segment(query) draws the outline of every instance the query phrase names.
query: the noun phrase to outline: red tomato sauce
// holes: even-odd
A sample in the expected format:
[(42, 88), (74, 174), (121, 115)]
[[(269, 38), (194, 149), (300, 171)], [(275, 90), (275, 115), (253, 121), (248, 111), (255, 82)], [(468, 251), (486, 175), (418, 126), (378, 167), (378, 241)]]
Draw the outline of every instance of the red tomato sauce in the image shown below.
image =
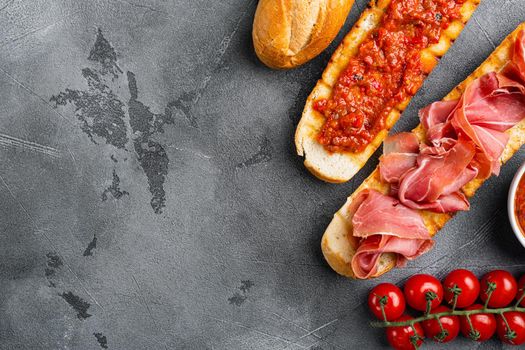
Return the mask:
[(515, 200), (515, 216), (519, 224), (521, 231), (525, 236), (525, 176), (522, 176), (519, 183), (516, 191)]
[(318, 140), (328, 151), (335, 152), (347, 151), (352, 152), (361, 152), (384, 127), (387, 116), (395, 106), (413, 96), (421, 86), (427, 74), (423, 69), (420, 58), (420, 51), (439, 41), (442, 30), (446, 29), (452, 21), (461, 17), (460, 10), (463, 0), (392, 0), (382, 19), (381, 23), (360, 46), (357, 55), (351, 59), (347, 67), (340, 75), (330, 98), (315, 101), (313, 108), (325, 116), (325, 122), (318, 136)]

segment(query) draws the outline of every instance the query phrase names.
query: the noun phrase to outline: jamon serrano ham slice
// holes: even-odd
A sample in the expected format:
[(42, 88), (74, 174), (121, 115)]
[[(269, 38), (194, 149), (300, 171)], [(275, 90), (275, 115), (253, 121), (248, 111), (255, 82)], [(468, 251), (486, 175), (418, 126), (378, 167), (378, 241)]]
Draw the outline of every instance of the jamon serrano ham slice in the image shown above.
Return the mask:
[(508, 71), (511, 72), (509, 75), (513, 74), (519, 78), (517, 80), (525, 81), (525, 30), (519, 33), (519, 37), (514, 46), (512, 56), (513, 54), (512, 62), (509, 63), (509, 67), (507, 67)]
[(364, 190), (360, 196), (362, 201), (353, 217), (353, 236), (362, 239), (352, 261), (352, 267), (358, 278), (367, 278), (377, 272), (378, 260), (382, 253), (396, 253), (400, 257), (397, 262), (401, 267), (408, 260), (412, 260), (432, 248), (433, 242), (429, 233), (417, 211), (408, 208), (392, 197), (385, 195), (373, 190)]
[(459, 191), (462, 187), (476, 176), (477, 172), (468, 168), (475, 154), (475, 146), (470, 142), (462, 140), (457, 142), (449, 150), (442, 150), (438, 147), (430, 147), (434, 152), (420, 153), (417, 158), (417, 166), (411, 169), (401, 176), (396, 195), (403, 204), (414, 209), (424, 209), (439, 212), (451, 212), (461, 210), (468, 210), (469, 206), (468, 201)]
[(401, 176), (416, 165), (417, 158), (419, 151), (419, 141), (416, 135), (412, 133), (407, 132), (405, 133), (400, 133), (387, 138), (384, 143), (384, 156), (380, 159), (380, 163), (379, 165), (382, 179), (386, 182), (393, 183), (399, 182)]

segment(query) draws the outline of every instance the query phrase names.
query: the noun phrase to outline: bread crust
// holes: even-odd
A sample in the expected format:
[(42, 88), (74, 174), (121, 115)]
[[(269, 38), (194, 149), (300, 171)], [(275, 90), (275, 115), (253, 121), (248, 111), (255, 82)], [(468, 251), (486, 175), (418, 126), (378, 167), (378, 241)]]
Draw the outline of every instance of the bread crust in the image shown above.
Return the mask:
[(320, 54), (333, 40), (343, 25), (355, 0), (313, 0), (309, 1), (299, 0), (260, 0), (254, 18), (252, 34), (253, 42), (256, 53), (260, 60), (269, 67), (279, 69), (287, 69), (296, 67), (305, 63)]
[[(369, 33), (379, 26), (382, 18), (391, 1), (392, 0), (371, 0), (367, 8), (334, 53), (322, 76), (307, 99), (302, 115), (295, 134), (295, 142), (297, 154), (305, 157), (304, 164), (313, 175), (326, 182), (341, 183), (350, 180), (364, 165), (381, 144), (388, 133), (409, 103), (410, 99), (404, 101), (391, 111), (386, 120), (385, 127), (362, 152), (357, 153), (343, 152), (330, 152), (317, 142), (317, 136), (324, 123), (324, 117), (313, 108), (314, 101), (323, 98), (329, 98), (340, 74), (346, 67), (351, 57), (355, 56), (361, 43), (367, 38)], [(437, 63), (439, 58), (443, 56), (461, 32), (467, 22), (479, 4), (480, 0), (467, 0), (462, 6), (461, 10), (462, 18), (452, 22), (450, 26), (443, 32), (439, 42), (421, 51), (421, 58), (425, 71), (429, 73)]]
[[(324, 257), (333, 270), (344, 276), (356, 278), (351, 266), (351, 260), (357, 248), (357, 244), (351, 236), (352, 228), (351, 218), (348, 212), (348, 208), (357, 194), (361, 191), (368, 188), (375, 189), (383, 193), (388, 193), (389, 185), (380, 181), (378, 168), (376, 168), (366, 180), (348, 197), (346, 202), (335, 215), (322, 237), (321, 246)], [(511, 57), (511, 50), (518, 34), (521, 30), (525, 30), (525, 21), (503, 41), (479, 68), (475, 70), (472, 74), (450, 92), (443, 100), (459, 99), (468, 85), (474, 80), (490, 72), (501, 71), (508, 63)], [(508, 130), (509, 140), (500, 158), (502, 164), (508, 161), (512, 156), (525, 142), (525, 119), (512, 128)], [(454, 215), (447, 213), (436, 213), (424, 210), (419, 210), (425, 225), (433, 237)], [(380, 259), (380, 266), (377, 272), (371, 278), (380, 276), (392, 269), (396, 264), (396, 257), (392, 254), (383, 254)], [(463, 187), (463, 191), (467, 197), (472, 197), (484, 181), (479, 179), (474, 179)], [(411, 131), (416, 134), (420, 140), (424, 140), (425, 136), (424, 128), (420, 125)]]

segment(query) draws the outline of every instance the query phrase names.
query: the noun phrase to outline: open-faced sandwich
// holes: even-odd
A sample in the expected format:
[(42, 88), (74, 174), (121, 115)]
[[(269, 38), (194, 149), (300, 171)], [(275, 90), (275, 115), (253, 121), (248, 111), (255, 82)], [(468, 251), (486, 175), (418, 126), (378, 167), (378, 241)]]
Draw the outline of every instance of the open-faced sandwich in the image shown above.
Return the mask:
[(322, 238), (322, 251), (329, 265), (338, 273), (350, 277), (364, 279), (380, 276), (396, 266), (401, 266), (431, 249), (433, 245), (432, 237), (458, 211), (469, 209), (469, 199), (488, 177), (498, 174), (501, 166), (525, 143), (525, 22), (509, 35), (480, 67), (441, 101), (433, 103), (419, 112), (421, 124), (412, 131), (390, 136), (384, 142), (383, 155), (377, 168), (355, 191), (333, 218)]
[(379, 146), (430, 72), (456, 39), (477, 7), (480, 0), (371, 0), (367, 8), (333, 55), (321, 78), (308, 98), (295, 135), (296, 152), (305, 158), (304, 164), (314, 175), (327, 182), (345, 182), (354, 176)]

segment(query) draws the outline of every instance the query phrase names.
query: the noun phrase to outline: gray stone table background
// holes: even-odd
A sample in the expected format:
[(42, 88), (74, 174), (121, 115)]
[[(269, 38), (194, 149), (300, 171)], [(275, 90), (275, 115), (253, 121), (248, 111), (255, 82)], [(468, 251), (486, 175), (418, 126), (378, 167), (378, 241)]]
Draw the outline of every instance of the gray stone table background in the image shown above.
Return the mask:
[[(312, 178), (295, 155), (291, 139), (306, 97), (319, 77), (335, 45), (313, 61), (294, 71), (270, 71), (255, 59), (250, 34), (256, 0), (0, 0), (0, 283), (0, 349), (374, 349), (387, 347), (382, 331), (368, 328), (369, 315), (364, 304), (368, 288), (380, 281), (356, 282), (339, 277), (328, 268), (319, 249), (320, 238), (333, 213), (377, 163), (377, 154), (351, 183), (329, 185)], [(525, 155), (520, 151), (498, 177), (490, 180), (472, 202), (472, 211), (460, 214), (436, 237), (436, 248), (406, 268), (394, 271), (379, 280), (399, 282), (420, 271), (442, 276), (452, 268), (468, 267), (480, 274), (491, 268), (506, 268), (516, 273), (525, 271), (524, 251), (512, 235), (506, 216), (506, 194), (511, 178)], [(525, 0), (484, 0), (459, 39), (413, 101), (395, 129), (406, 131), (417, 124), (416, 110), (441, 97), (468, 75), (519, 22), (525, 20)], [(502, 349), (498, 340), (478, 345), (462, 339), (447, 348)], [(366, 6), (366, 1), (357, 1), (336, 44)]]

